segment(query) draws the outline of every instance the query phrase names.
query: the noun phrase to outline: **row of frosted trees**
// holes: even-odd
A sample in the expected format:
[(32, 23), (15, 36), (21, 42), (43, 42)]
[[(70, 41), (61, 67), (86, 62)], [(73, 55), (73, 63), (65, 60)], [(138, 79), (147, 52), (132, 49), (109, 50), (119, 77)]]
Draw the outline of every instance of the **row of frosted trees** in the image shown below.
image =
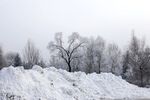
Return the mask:
[(28, 41), (21, 56), (17, 53), (7, 53), (5, 56), (2, 51), (2, 48), (0, 48), (0, 69), (4, 67), (12, 65), (13, 66), (24, 66), (25, 69), (31, 69), (33, 65), (39, 65), (44, 68), (52, 66), (57, 68), (61, 68), (70, 71), (68, 72), (81, 71), (88, 73), (92, 73), (94, 72), (98, 73), (105, 72), (110, 72), (116, 75), (120, 75), (129, 82), (137, 85), (143, 87), (148, 86), (150, 83), (150, 77), (149, 79), (150, 71), (150, 49), (148, 45), (146, 44), (144, 39), (141, 39), (137, 38), (133, 33), (131, 40), (125, 50), (122, 51), (115, 43), (106, 43), (104, 39), (103, 38), (99, 36), (95, 38), (94, 37), (90, 37), (90, 38), (80, 36), (79, 34), (75, 32), (73, 33), (69, 36), (67, 41), (64, 41), (63, 36), (64, 35), (60, 32), (55, 34), (55, 37), (54, 41), (50, 41), (48, 44), (47, 49), (49, 50), (50, 54), (50, 59), (48, 64), (46, 64), (43, 60), (39, 51), (31, 41)]
[(46, 65), (43, 59), (42, 58), (41, 53), (40, 55), (39, 49), (36, 48), (34, 44), (31, 40), (28, 40), (26, 45), (21, 56), (21, 58), (19, 54), (20, 53), (10, 52), (9, 52), (4, 55), (4, 54), (1, 47), (0, 48), (0, 69), (2, 69), (4, 67), (12, 66), (16, 67), (20, 66), (24, 66), (25, 69), (30, 69), (35, 65), (40, 65), (42, 67), (46, 67)]

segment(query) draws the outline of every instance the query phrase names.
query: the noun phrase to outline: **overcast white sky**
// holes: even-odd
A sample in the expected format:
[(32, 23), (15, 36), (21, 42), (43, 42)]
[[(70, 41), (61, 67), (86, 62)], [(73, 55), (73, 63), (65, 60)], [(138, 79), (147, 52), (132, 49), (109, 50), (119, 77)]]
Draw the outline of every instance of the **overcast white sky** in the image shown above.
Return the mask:
[(93, 36), (100, 35), (105, 39), (110, 42), (114, 42), (121, 46), (125, 46), (129, 40), (131, 35), (131, 30), (134, 29), (136, 33), (136, 35), (140, 37), (145, 36), (148, 42), (150, 42), (150, 0), (0, 0), (0, 43), (5, 51), (13, 51), (22, 52), (24, 46), (28, 38), (30, 38), (42, 52), (43, 54), (47, 54), (46, 47), (48, 43), (53, 37), (55, 32), (63, 32), (66, 36), (74, 32), (79, 32), (83, 36)]

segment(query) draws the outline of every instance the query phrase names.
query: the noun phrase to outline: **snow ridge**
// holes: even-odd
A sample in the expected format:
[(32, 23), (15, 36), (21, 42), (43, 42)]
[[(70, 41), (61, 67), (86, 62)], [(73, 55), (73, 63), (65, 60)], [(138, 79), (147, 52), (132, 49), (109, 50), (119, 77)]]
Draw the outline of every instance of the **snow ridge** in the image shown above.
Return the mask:
[(0, 72), (0, 100), (117, 100), (115, 99), (132, 100), (137, 99), (150, 100), (150, 90), (145, 88), (140, 88), (134, 85), (128, 83), (120, 77), (114, 75), (110, 73), (106, 73), (96, 74), (97, 73), (90, 74), (86, 74), (82, 72), (78, 72), (70, 73), (64, 70), (58, 69), (52, 67), (43, 69), (39, 66), (34, 66), (33, 69), (29, 70), (24, 70), (24, 68), (23, 67), (19, 67), (15, 68), (11, 66), (10, 67), (2, 69)]

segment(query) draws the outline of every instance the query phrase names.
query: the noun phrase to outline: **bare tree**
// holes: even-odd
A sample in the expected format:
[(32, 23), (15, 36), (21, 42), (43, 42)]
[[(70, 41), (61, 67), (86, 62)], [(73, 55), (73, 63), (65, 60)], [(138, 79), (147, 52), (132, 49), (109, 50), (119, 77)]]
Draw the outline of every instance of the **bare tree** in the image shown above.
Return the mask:
[(68, 44), (67, 46), (64, 46), (62, 38), (62, 33), (56, 33), (55, 36), (55, 42), (51, 41), (48, 45), (48, 49), (52, 52), (57, 50), (58, 51), (57, 56), (64, 60), (68, 67), (70, 73), (72, 71), (72, 67), (71, 63), (74, 61), (76, 60), (74, 59), (79, 59), (80, 55), (77, 54), (79, 53), (77, 53), (79, 49), (79, 48), (83, 46), (84, 42), (80, 40), (80, 36), (76, 33), (73, 33), (70, 37), (69, 35)]
[(26, 67), (27, 67), (28, 70), (30, 68), (34, 65), (38, 65), (40, 61), (40, 52), (39, 51), (29, 39), (24, 49), (23, 58), (23, 62), (24, 62)]

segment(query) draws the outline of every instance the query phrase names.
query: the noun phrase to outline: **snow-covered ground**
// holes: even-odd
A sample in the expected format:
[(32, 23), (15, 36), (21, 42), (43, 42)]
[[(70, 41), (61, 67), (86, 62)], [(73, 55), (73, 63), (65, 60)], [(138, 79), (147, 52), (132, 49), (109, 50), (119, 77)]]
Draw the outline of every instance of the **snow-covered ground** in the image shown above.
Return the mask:
[(130, 84), (118, 77), (110, 73), (105, 73), (97, 74), (95, 73), (86, 75), (85, 73), (81, 72), (70, 73), (66, 71), (53, 68), (49, 68), (43, 69), (42, 68), (38, 66), (34, 66), (33, 69), (29, 70), (25, 70), (21, 67), (15, 68), (10, 66), (10, 67), (2, 69), (0, 72), (0, 100), (115, 100), (121, 100), (119, 99), (128, 100), (132, 100), (136, 99), (140, 100), (150, 100), (150, 89), (142, 88), (140, 88), (134, 85)]

